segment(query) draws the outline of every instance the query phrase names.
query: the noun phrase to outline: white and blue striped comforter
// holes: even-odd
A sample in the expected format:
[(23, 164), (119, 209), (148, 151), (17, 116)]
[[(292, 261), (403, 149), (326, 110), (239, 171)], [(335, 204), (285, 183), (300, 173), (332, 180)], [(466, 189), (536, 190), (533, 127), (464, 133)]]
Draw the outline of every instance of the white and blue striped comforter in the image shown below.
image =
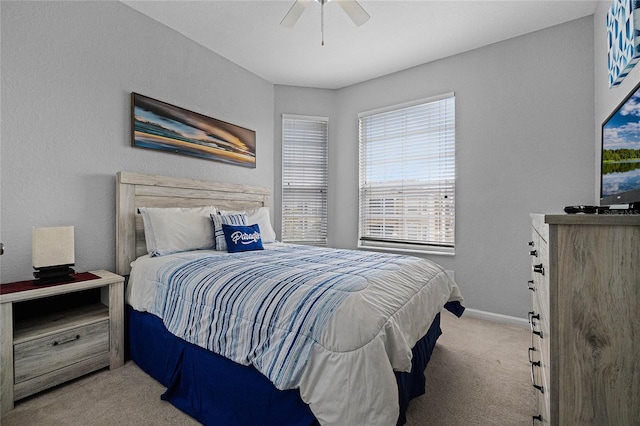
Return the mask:
[(184, 253), (160, 258), (145, 258), (134, 262), (127, 296), (130, 304), (138, 310), (147, 310), (161, 318), (169, 331), (185, 340), (213, 351), (243, 365), (252, 365), (281, 389), (300, 388), (301, 396), (322, 424), (395, 424), (398, 414), (397, 390), (393, 370), (409, 371), (411, 366), (411, 350), (447, 301), (463, 301), (457, 286), (439, 266), (426, 260), (408, 256), (269, 243), (264, 251), (224, 254), (205, 251)]

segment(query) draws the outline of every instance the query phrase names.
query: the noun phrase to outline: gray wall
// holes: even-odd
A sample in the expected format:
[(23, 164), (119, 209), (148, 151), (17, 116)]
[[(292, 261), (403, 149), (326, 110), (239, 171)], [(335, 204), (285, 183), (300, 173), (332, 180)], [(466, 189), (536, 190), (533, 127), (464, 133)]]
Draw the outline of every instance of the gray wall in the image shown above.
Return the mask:
[[(595, 23), (586, 18), (336, 91), (282, 86), (274, 86), (119, 2), (1, 2), (2, 144), (0, 150), (0, 231), (8, 252), (0, 258), (0, 283), (31, 278), (31, 226), (75, 225), (77, 270), (115, 267), (114, 173), (120, 170), (274, 186), (274, 220), (279, 231), (280, 114), (285, 113), (327, 116), (330, 121), (330, 243), (337, 247), (355, 247), (357, 234), (357, 112), (453, 91), (457, 100), (457, 164), (458, 170), (457, 255), (431, 257), (455, 273), (470, 308), (523, 317), (530, 303), (524, 287), (530, 271), (527, 254), (529, 212), (559, 212), (565, 204), (594, 203), (596, 153), (599, 148), (599, 124), (630, 89), (640, 72), (637, 68), (619, 89), (606, 89), (606, 50), (603, 32), (606, 7), (599, 4)], [(257, 169), (251, 169), (130, 147), (129, 93), (133, 91), (257, 131)], [(596, 82), (594, 95), (594, 41)]]
[[(31, 278), (31, 230), (33, 226), (75, 225), (76, 269), (80, 271), (102, 268), (114, 270), (115, 262), (115, 173), (119, 170), (268, 186), (274, 181), (273, 134), (273, 85), (119, 2), (13, 2), (1, 1), (1, 117), (1, 235), (7, 251), (1, 258), (1, 283)], [(254, 130), (257, 135), (257, 168), (251, 169), (189, 157), (130, 147), (130, 92), (135, 92)]]
[[(314, 114), (323, 115), (321, 105), (325, 104), (324, 115), (331, 115), (332, 137), (330, 141), (330, 193), (329, 242), (335, 247), (354, 248), (357, 243), (358, 206), (358, 136), (357, 113), (452, 91), (456, 94), (457, 185), (456, 234), (456, 256), (429, 256), (433, 260), (454, 271), (469, 308), (524, 318), (530, 305), (530, 294), (525, 290), (530, 268), (526, 242), (530, 239), (529, 212), (561, 212), (565, 205), (593, 203), (595, 155), (593, 148), (594, 108), (593, 24), (592, 16), (558, 26), (328, 93), (276, 86), (276, 121), (280, 120), (280, 114), (313, 109)], [(305, 105), (298, 104), (303, 93), (308, 98)]]

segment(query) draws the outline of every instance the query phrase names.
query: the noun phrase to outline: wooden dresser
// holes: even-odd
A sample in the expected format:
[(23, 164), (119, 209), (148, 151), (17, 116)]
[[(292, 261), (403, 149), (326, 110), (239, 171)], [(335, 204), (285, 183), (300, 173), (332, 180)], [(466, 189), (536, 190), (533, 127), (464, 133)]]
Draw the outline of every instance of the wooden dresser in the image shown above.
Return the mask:
[(532, 332), (532, 344), (529, 350), (532, 382), (538, 396), (538, 412), (533, 415), (534, 424), (595, 426), (614, 425), (640, 425), (640, 215), (548, 215), (532, 214), (532, 239), (529, 243), (533, 278), (527, 283), (532, 295), (532, 310), (528, 313)]

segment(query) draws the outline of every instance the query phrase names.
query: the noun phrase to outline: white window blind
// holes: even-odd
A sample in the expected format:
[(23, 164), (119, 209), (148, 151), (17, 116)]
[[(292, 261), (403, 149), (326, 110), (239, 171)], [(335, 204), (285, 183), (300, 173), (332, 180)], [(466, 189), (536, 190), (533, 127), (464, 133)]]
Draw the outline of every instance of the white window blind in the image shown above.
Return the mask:
[(359, 246), (392, 249), (453, 253), (455, 232), (455, 98), (453, 93), (405, 105), (359, 114), (360, 169), (360, 201)]
[(314, 117), (283, 115), (282, 164), (282, 241), (291, 243), (315, 245), (326, 245), (327, 239), (327, 198), (328, 176), (328, 119), (323, 117)]

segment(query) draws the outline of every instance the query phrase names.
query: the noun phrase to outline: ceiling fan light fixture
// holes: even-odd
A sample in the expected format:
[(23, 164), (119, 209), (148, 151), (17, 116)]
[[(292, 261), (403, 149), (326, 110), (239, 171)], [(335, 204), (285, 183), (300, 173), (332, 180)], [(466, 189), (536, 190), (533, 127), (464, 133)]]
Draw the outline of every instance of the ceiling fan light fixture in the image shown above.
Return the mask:
[[(355, 0), (335, 0), (350, 18), (358, 28), (370, 19), (369, 15), (359, 3)], [(296, 0), (280, 23), (281, 26), (288, 28), (292, 28), (298, 20), (311, 1), (312, 0)], [(332, 0), (314, 0), (321, 4), (321, 22), (322, 44), (324, 46), (324, 5)]]

